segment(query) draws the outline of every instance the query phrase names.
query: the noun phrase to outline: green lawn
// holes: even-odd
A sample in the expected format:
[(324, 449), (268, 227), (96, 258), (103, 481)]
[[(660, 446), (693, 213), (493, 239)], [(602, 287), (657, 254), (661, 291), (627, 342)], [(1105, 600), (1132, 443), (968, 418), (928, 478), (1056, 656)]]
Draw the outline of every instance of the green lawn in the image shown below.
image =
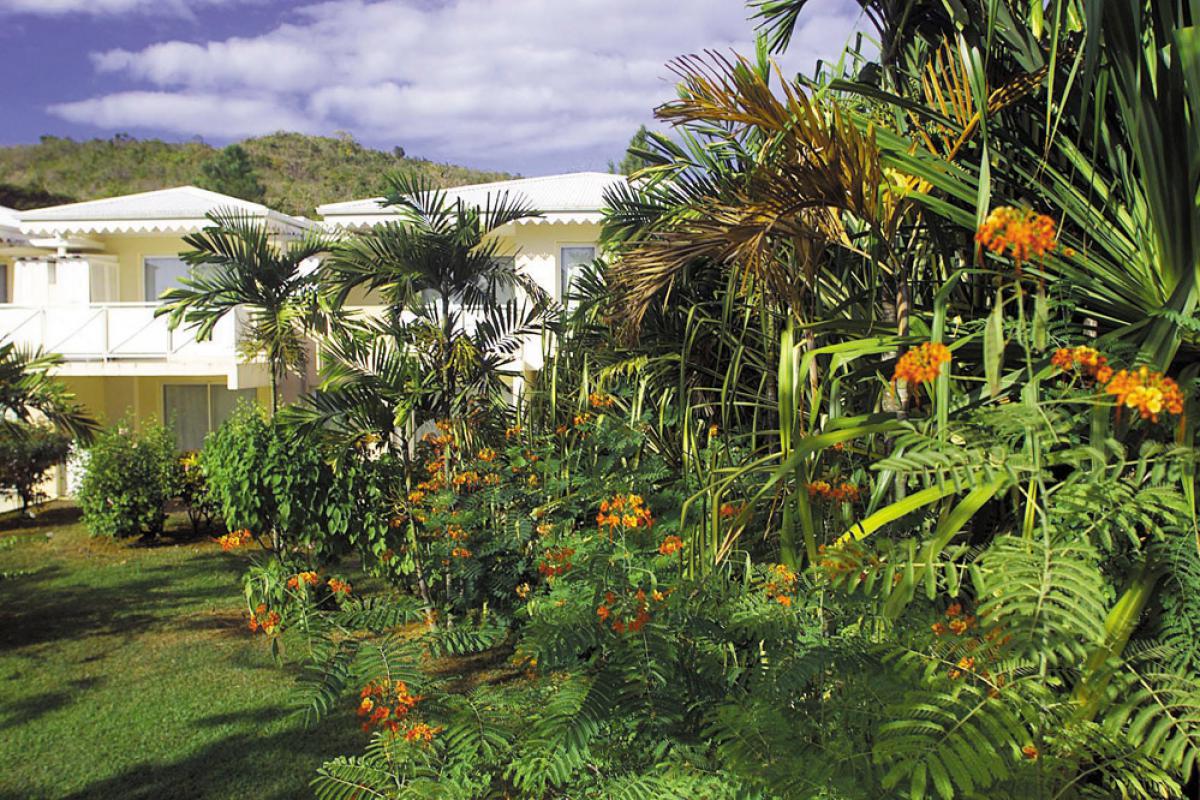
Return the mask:
[(363, 737), (348, 710), (309, 732), (288, 712), (294, 669), (276, 667), (263, 640), (250, 634), (241, 616), (240, 579), (246, 556), (224, 552), (208, 538), (146, 546), (90, 539), (70, 506), (58, 505), (29, 522), (10, 514), (0, 519), (0, 537), (16, 536), (18, 545), (0, 551), (0, 572), (21, 569), (32, 572), (0, 583), (0, 800), (47, 798), (173, 798), (253, 798), (263, 800), (312, 796), (306, 784), (324, 758), (361, 749)]

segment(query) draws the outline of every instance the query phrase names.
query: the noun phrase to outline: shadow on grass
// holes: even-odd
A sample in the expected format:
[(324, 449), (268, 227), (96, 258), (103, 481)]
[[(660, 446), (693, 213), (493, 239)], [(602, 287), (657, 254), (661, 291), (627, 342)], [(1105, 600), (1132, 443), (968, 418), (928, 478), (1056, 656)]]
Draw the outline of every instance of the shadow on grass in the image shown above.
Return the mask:
[(62, 503), (50, 503), (33, 509), (35, 515), (31, 518), (21, 511), (13, 511), (0, 514), (0, 532), (30, 531), (36, 529), (51, 527), (64, 527), (79, 524), (81, 517), (81, 512), (76, 505)]
[(95, 677), (71, 680), (64, 689), (40, 694), (15, 701), (6, 701), (0, 705), (0, 731), (20, 725), (26, 725), (44, 715), (70, 705), (81, 694), (102, 684), (105, 680)]
[(0, 651), (98, 635), (133, 636), (158, 627), (176, 627), (180, 613), (193, 610), (206, 603), (226, 605), (236, 598), (236, 589), (243, 566), (215, 551), (196, 555), (180, 563), (161, 564), (120, 575), (103, 574), (118, 567), (106, 565), (95, 578), (58, 564), (48, 565), (17, 580), (0, 582)]
[[(160, 800), (164, 798), (187, 798), (191, 800), (225, 800), (229, 798), (252, 797), (256, 800), (290, 800), (312, 796), (307, 784), (322, 763), (336, 756), (361, 752), (366, 742), (349, 715), (343, 719), (340, 715), (326, 721), (315, 730), (294, 729), (268, 735), (238, 733), (214, 743), (184, 758), (168, 762), (140, 764), (113, 778), (90, 785), (63, 800), (90, 800), (94, 798), (121, 798), (125, 800)], [(217, 726), (232, 724), (260, 727), (285, 716), (285, 711), (219, 714), (200, 720), (198, 725)]]

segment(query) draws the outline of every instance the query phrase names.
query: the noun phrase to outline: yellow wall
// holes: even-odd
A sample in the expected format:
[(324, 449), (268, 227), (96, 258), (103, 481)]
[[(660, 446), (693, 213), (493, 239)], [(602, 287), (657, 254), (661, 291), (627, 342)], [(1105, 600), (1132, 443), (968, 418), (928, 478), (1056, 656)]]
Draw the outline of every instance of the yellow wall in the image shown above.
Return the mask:
[(117, 301), (122, 302), (145, 302), (158, 299), (145, 297), (143, 258), (149, 256), (175, 256), (190, 249), (179, 236), (110, 235), (96, 238), (103, 244), (102, 253), (117, 256), (119, 261), (118, 276), (118, 292)]
[[(164, 415), (163, 401), (165, 384), (215, 384), (225, 387), (228, 383), (225, 375), (209, 376), (164, 377), (160, 376), (124, 376), (88, 377), (69, 376), (62, 378), (68, 389), (75, 393), (78, 401), (105, 426), (116, 424), (128, 413), (132, 413), (137, 424), (151, 417), (162, 422)], [(259, 387), (257, 391), (257, 402), (265, 408), (270, 406), (270, 391), (268, 387)]]

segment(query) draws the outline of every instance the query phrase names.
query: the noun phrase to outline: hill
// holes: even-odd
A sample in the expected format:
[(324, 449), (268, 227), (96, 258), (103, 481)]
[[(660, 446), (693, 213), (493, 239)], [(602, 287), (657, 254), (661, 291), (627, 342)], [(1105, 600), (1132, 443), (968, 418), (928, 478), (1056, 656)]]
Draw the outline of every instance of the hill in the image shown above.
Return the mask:
[[(202, 141), (175, 143), (118, 135), (112, 138), (82, 141), (45, 135), (38, 144), (0, 147), (0, 205), (24, 209), (66, 202), (81, 201), (199, 182), (203, 166), (221, 151)], [(348, 136), (336, 138), (282, 132), (241, 142), (265, 191), (265, 204), (287, 213), (312, 216), (316, 205), (380, 194), (384, 174), (398, 170), (423, 174), (439, 185), (450, 186), (504, 179), (512, 175), (405, 157), (402, 150), (387, 152), (364, 147)]]

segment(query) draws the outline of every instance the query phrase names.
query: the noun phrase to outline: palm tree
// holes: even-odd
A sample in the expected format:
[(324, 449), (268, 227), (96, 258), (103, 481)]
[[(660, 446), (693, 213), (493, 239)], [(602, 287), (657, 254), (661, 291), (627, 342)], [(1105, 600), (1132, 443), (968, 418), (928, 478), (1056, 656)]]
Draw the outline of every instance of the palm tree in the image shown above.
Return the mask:
[(90, 441), (98, 427), (96, 421), (76, 402), (74, 394), (68, 391), (63, 384), (52, 376), (50, 371), (62, 361), (60, 356), (21, 349), (13, 342), (0, 342), (0, 422), (16, 431), (23, 430), (22, 423), (43, 419), (86, 445)]
[(183, 239), (193, 249), (181, 255), (193, 273), (162, 294), (163, 305), (156, 310), (156, 316), (168, 315), (172, 330), (182, 324), (195, 325), (197, 340), (209, 339), (216, 324), (234, 309), (244, 308), (248, 323), (247, 333), (239, 345), (245, 358), (265, 358), (270, 366), (272, 413), (277, 408), (280, 383), (288, 373), (302, 370), (306, 361), (306, 336), (318, 312), (315, 272), (304, 263), (330, 250), (330, 240), (322, 234), (312, 233), (282, 246), (269, 226), (245, 214), (232, 211), (218, 211), (208, 215), (213, 225)]
[[(487, 197), (481, 207), (469, 205), (418, 179), (393, 175), (386, 204), (396, 208), (403, 218), (341, 242), (321, 268), (333, 305), (340, 307), (355, 288), (376, 292), (386, 304), (381, 319), (345, 329), (331, 341), (324, 397), (316, 402), (330, 403), (338, 395), (349, 401), (351, 387), (363, 384), (369, 374), (388, 388), (375, 393), (373, 398), (390, 406), (401, 402), (440, 419), (461, 414), (474, 402), (499, 400), (502, 373), (525, 335), (535, 331), (546, 315), (549, 299), (535, 283), (505, 264), (503, 244), (495, 234), (503, 226), (538, 215), (525, 201), (503, 194)], [(398, 365), (407, 358), (419, 366), (419, 377)], [(529, 301), (516, 298), (516, 289), (522, 289)]]

